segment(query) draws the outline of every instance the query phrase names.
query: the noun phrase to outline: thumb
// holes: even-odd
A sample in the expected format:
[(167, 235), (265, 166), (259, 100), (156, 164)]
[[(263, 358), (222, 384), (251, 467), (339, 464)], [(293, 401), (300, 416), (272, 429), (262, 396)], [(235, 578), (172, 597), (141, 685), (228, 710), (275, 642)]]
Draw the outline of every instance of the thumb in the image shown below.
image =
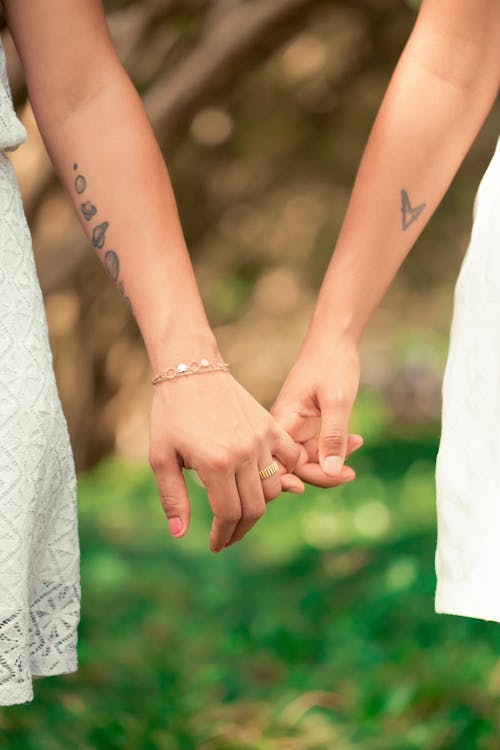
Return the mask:
[(184, 536), (188, 529), (190, 520), (191, 508), (187, 488), (182, 470), (176, 457), (173, 457), (164, 463), (162, 467), (155, 470), (155, 477), (158, 488), (163, 509), (168, 519), (169, 528), (171, 535), (177, 538)]
[(319, 441), (319, 462), (322, 469), (325, 473), (331, 476), (336, 476), (340, 473), (343, 466), (346, 455), (347, 445), (347, 431), (349, 415), (349, 410), (339, 408), (338, 403), (326, 400), (320, 404), (321, 410), (321, 423)]

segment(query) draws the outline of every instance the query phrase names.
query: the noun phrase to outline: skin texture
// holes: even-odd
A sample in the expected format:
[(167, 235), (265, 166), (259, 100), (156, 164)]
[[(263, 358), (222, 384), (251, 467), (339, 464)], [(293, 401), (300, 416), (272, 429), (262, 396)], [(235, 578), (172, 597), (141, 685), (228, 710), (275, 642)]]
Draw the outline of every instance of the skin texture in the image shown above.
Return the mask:
[[(272, 408), (272, 413), (296, 440), (312, 436), (316, 423), (321, 423), (319, 444), (314, 438), (308, 443), (310, 456), (318, 456), (323, 469), (330, 462), (333, 471), (342, 467), (346, 452), (348, 423), (359, 386), (359, 345), (362, 333), (402, 262), (439, 204), (492, 106), (497, 95), (500, 81), (500, 56), (497, 49), (500, 36), (500, 3), (496, 0), (423, 0), (415, 26), (397, 65), (369, 136), (337, 243), (320, 291), (313, 317), (300, 352)], [(298, 467), (297, 474), (307, 481), (313, 480), (311, 469)]]
[[(184, 361), (222, 358), (205, 313), (186, 246), (166, 165), (140, 98), (111, 44), (101, 0), (4, 0), (5, 16), (24, 68), (30, 100), (44, 143), (57, 173), (72, 200), (83, 229), (108, 274), (132, 312), (142, 333), (153, 373)], [(307, 453), (229, 373), (219, 372), (161, 384), (153, 390), (150, 426), (150, 461), (172, 535), (181, 538), (189, 527), (190, 503), (182, 471), (183, 467), (195, 469), (205, 485), (214, 516), (209, 547), (214, 552), (242, 538), (265, 512), (267, 503), (283, 491), (303, 492), (303, 482), (292, 473), (298, 461), (309, 463)], [(261, 481), (258, 470), (272, 463), (275, 456), (280, 463), (280, 474)], [(360, 444), (360, 438), (349, 445), (352, 451)]]

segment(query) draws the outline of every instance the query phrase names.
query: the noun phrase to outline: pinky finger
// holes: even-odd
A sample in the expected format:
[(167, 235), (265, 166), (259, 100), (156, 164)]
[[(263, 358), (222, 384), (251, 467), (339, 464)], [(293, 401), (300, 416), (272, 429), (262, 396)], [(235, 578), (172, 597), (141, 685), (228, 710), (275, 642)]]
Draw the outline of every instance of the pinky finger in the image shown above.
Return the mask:
[(289, 492), (295, 494), (303, 494), (305, 490), (305, 486), (304, 483), (296, 474), (285, 473), (280, 476), (282, 489), (283, 492)]

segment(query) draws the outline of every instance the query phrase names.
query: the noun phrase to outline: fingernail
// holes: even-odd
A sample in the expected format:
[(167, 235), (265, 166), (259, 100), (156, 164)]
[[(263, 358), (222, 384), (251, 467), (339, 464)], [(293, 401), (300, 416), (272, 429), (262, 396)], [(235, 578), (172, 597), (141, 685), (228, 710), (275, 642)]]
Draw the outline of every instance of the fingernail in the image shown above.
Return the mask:
[(183, 525), (181, 519), (178, 517), (173, 517), (168, 519), (170, 533), (174, 536), (178, 535), (183, 529)]
[(337, 456), (327, 456), (324, 461), (324, 467), (326, 473), (332, 476), (336, 476), (341, 471), (343, 464), (341, 457)]

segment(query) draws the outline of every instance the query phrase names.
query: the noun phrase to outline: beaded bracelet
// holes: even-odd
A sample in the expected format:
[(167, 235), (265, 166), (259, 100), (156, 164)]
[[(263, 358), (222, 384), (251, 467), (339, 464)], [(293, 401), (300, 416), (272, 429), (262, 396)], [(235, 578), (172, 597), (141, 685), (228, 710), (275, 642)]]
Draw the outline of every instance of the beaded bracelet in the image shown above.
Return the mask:
[(203, 357), (200, 361), (192, 361), (188, 364), (181, 362), (176, 367), (172, 367), (161, 371), (152, 378), (153, 387), (157, 383), (174, 379), (183, 376), (219, 371), (230, 371), (230, 364), (214, 359), (210, 361)]

